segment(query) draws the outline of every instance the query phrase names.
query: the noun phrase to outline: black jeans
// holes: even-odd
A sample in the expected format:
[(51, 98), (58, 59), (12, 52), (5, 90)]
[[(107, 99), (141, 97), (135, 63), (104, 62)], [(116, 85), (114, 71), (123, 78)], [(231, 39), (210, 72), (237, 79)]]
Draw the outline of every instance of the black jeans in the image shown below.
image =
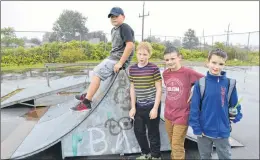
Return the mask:
[[(152, 108), (138, 108), (138, 106), (137, 105), (134, 124), (134, 132), (140, 147), (143, 154), (146, 154), (151, 153), (151, 156), (157, 158), (161, 156), (160, 151), (161, 142), (160, 141), (160, 134), (159, 129), (160, 117), (161, 103), (158, 109), (158, 114), (156, 119), (150, 119), (149, 114)], [(146, 126), (148, 129), (148, 137), (150, 144), (150, 148), (149, 146), (146, 134)]]

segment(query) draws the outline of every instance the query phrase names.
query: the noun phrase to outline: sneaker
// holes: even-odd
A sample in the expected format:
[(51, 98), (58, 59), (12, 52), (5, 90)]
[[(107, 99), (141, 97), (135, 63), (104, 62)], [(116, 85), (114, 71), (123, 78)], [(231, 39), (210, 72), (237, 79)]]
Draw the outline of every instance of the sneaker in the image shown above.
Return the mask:
[(91, 109), (91, 104), (90, 103), (86, 104), (85, 104), (82, 102), (80, 102), (77, 106), (70, 108), (72, 111), (87, 111)]
[(77, 95), (75, 95), (75, 97), (78, 101), (79, 100), (83, 101), (85, 98), (87, 94), (86, 92), (85, 94)]
[(137, 159), (142, 160), (146, 159), (150, 159), (151, 157), (150, 153), (148, 154), (140, 154), (142, 155), (136, 158)]

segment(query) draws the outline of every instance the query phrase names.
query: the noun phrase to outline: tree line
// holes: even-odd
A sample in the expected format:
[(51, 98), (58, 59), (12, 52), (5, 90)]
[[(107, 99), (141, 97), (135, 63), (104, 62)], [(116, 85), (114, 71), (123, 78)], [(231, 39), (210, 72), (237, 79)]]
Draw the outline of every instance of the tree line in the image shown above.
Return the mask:
[[(59, 16), (57, 20), (53, 24), (52, 32), (47, 32), (42, 36), (42, 41), (37, 38), (33, 38), (29, 39), (26, 37), (21, 38), (17, 38), (15, 33), (15, 29), (11, 27), (3, 28), (1, 30), (1, 46), (4, 47), (24, 46), (25, 43), (31, 43), (36, 45), (40, 45), (47, 42), (53, 42), (57, 41), (62, 42), (68, 42), (74, 40), (89, 41), (90, 39), (97, 38), (102, 42), (108, 42), (106, 35), (103, 31), (96, 31), (90, 32), (86, 26), (87, 21), (87, 17), (83, 16), (80, 12), (69, 10), (64, 10)], [(167, 41), (166, 45), (170, 44), (178, 47), (182, 45), (185, 48), (190, 49), (194, 49), (198, 46), (199, 42), (194, 30), (188, 29), (184, 36), (182, 44), (178, 39), (173, 42)], [(152, 36), (151, 36), (144, 40), (146, 41), (158, 43), (162, 41), (160, 39)]]
[[(92, 44), (87, 41), (76, 41), (74, 40), (69, 42), (58, 42), (46, 43), (40, 46), (29, 48), (20, 47), (1, 50), (1, 56), (2, 60), (1, 63), (1, 67), (16, 65), (29, 65), (43, 63), (71, 63), (79, 61), (85, 61), (92, 60), (96, 61), (101, 60), (109, 56), (112, 46), (111, 42), (106, 43), (102, 42), (96, 44)], [(248, 53), (243, 51), (239, 52), (235, 49), (230, 47), (226, 47), (223, 43), (215, 43), (214, 47), (224, 49), (228, 54), (230, 60), (237, 58), (238, 59), (250, 61), (259, 59), (259, 52), (252, 52)], [(201, 58), (206, 59), (208, 55), (208, 51), (192, 50), (183, 48), (179, 48), (182, 55), (184, 59), (188, 60), (201, 59)], [(160, 43), (151, 42), (153, 50), (152, 59), (162, 60), (164, 51), (166, 46)], [(135, 42), (136, 47), (139, 43)], [(134, 56), (134, 61), (136, 60), (136, 56)]]

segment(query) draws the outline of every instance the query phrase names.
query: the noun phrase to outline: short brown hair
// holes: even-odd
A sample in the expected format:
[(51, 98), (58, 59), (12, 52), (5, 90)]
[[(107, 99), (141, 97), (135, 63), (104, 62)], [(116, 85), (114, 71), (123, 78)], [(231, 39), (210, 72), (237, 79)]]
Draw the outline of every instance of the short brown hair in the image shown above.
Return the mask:
[(147, 50), (147, 51), (151, 56), (152, 54), (152, 47), (150, 43), (148, 42), (140, 42), (138, 45), (136, 50), (138, 51), (138, 50), (142, 49)]
[(177, 53), (177, 56), (180, 56), (181, 54), (177, 48), (172, 46), (169, 46), (168, 48), (167, 46), (164, 52), (164, 55), (172, 53)]
[(214, 55), (221, 57), (226, 60), (228, 59), (228, 55), (227, 54), (224, 50), (217, 48), (218, 49), (214, 49), (210, 51), (208, 56), (208, 60), (209, 62), (213, 54)]

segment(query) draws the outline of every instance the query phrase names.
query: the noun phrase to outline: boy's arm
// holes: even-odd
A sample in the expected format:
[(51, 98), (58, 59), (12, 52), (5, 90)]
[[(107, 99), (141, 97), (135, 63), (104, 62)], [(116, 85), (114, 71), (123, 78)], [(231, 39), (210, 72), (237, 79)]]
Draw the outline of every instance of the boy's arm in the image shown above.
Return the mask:
[[(233, 107), (238, 103), (238, 98), (236, 86), (235, 86), (231, 94), (230, 100), (230, 104), (232, 108)], [(241, 112), (241, 107), (240, 103), (237, 107), (238, 114), (236, 116), (234, 120), (231, 121), (235, 123), (238, 122), (242, 119), (243, 116)]]
[(200, 112), (199, 108), (201, 104), (200, 105), (200, 101), (201, 95), (200, 97), (199, 85), (197, 81), (194, 86), (193, 94), (192, 96), (190, 108), (189, 125), (192, 127), (194, 135), (202, 135), (202, 132), (200, 124)]
[(136, 106), (136, 98), (135, 94), (134, 83), (131, 82), (130, 85), (130, 92), (131, 104), (131, 108), (134, 108), (135, 110)]
[(193, 84), (198, 80), (203, 77), (204, 77), (204, 75), (198, 72), (191, 69), (190, 70), (190, 83)]
[(187, 103), (189, 103), (191, 99), (193, 90), (194, 83), (201, 78), (205, 76), (204, 75), (191, 69), (190, 70), (189, 75), (190, 79), (190, 83), (192, 86), (189, 98), (188, 97)]
[(160, 71), (161, 70), (157, 67), (154, 72), (154, 80), (155, 84), (156, 92), (155, 100), (153, 108), (157, 110), (157, 112), (161, 101), (162, 91), (162, 79)]
[(126, 61), (130, 55), (132, 51), (134, 48), (134, 34), (131, 28), (127, 25), (122, 25), (121, 32), (123, 40), (126, 44), (126, 47), (125, 48), (122, 56), (118, 63), (119, 65), (120, 63), (122, 68), (123, 65)]
[(134, 48), (134, 43), (130, 41), (126, 42), (126, 47), (125, 48), (122, 56), (118, 63), (122, 64), (121, 65), (121, 67), (122, 67), (126, 60), (127, 60), (131, 53)]
[(135, 108), (136, 101), (135, 90), (134, 86), (134, 82), (131, 72), (132, 74), (132, 67), (129, 67), (128, 71), (129, 73), (130, 87), (130, 96), (131, 104), (131, 108)]
[(156, 93), (154, 106), (152, 107), (157, 110), (158, 110), (160, 102), (161, 102), (162, 90), (162, 80), (159, 80), (155, 82)]

